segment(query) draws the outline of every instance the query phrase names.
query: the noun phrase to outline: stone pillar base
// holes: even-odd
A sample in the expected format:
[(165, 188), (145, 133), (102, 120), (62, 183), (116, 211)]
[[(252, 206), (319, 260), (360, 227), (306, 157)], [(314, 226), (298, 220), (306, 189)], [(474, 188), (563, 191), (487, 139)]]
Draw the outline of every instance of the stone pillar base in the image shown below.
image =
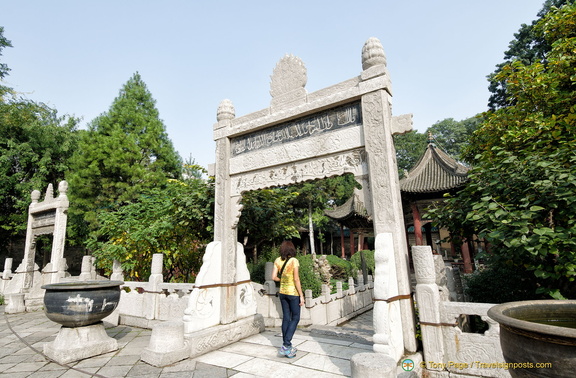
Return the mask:
[(397, 375), (397, 362), (391, 357), (387, 355), (379, 353), (359, 353), (354, 355), (350, 361), (351, 365), (351, 378), (395, 378)]
[(4, 310), (4, 312), (9, 314), (22, 313), (26, 311), (24, 299), (25, 293), (11, 293), (9, 294), (5, 294), (7, 304)]
[(188, 358), (190, 354), (188, 345), (184, 339), (184, 325), (182, 321), (168, 321), (157, 324), (153, 327), (149, 345), (141, 354), (141, 360), (151, 365), (159, 367), (163, 367)]
[(117, 340), (108, 336), (102, 322), (92, 325), (80, 327), (66, 327), (62, 326), (54, 341), (44, 345), (44, 354), (51, 359), (59, 363), (64, 364), (84, 359), (117, 350), (118, 346)]
[(193, 358), (253, 335), (263, 332), (265, 328), (263, 315), (259, 314), (255, 314), (244, 318), (232, 323), (224, 325), (219, 325), (185, 335), (185, 339), (190, 347), (190, 357)]

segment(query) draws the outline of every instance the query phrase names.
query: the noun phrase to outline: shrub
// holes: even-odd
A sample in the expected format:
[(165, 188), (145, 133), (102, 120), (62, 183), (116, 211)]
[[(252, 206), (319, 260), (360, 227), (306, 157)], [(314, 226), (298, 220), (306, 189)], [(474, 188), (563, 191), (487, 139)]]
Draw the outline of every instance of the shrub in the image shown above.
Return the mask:
[(350, 262), (353, 264), (355, 271), (362, 270), (361, 255), (363, 254), (367, 269), (369, 275), (374, 275), (375, 268), (374, 251), (370, 250), (364, 250), (356, 253), (351, 257)]
[(259, 255), (256, 262), (248, 262), (247, 265), (252, 281), (257, 283), (264, 284), (265, 282), (265, 268), (266, 262), (273, 262), (279, 255), (279, 247), (271, 247), (267, 248), (263, 248), (262, 252)]
[(465, 292), (468, 296), (471, 302), (490, 303), (500, 303), (514, 301), (538, 299), (536, 292), (537, 286), (533, 277), (533, 273), (522, 268), (503, 264), (495, 264), (486, 268), (464, 276), (466, 287)]
[(351, 262), (344, 260), (339, 257), (335, 255), (325, 255), (331, 267), (330, 272), (333, 279), (342, 281), (347, 282), (349, 277), (355, 277), (356, 275), (354, 266)]
[(312, 255), (300, 255), (296, 257), (300, 264), (299, 272), (302, 289), (303, 291), (308, 290), (312, 290), (312, 294), (314, 298), (315, 298), (321, 295), (321, 288), (322, 282), (319, 276), (314, 273), (313, 266)]

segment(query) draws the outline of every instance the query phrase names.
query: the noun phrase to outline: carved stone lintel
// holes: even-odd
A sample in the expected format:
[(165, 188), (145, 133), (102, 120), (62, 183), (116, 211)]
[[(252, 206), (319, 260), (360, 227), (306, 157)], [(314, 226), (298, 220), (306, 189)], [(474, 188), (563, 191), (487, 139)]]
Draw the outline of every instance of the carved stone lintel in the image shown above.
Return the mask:
[(363, 149), (358, 149), (339, 154), (278, 166), (273, 169), (267, 169), (255, 171), (231, 177), (232, 185), (232, 190), (235, 195), (247, 191), (266, 188), (274, 186), (292, 184), (305, 181), (340, 175), (347, 173), (352, 173), (356, 175), (362, 175), (366, 170), (366, 156)]

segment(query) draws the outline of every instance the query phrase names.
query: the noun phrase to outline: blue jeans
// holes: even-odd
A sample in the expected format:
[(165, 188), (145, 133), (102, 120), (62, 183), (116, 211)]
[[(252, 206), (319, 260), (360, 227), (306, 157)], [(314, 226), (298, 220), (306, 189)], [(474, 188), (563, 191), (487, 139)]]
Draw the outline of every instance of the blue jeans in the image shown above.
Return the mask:
[(300, 319), (300, 297), (291, 295), (279, 294), (279, 297), (282, 308), (283, 316), (282, 322), (282, 326), (283, 346), (287, 347), (287, 348), (292, 346), (291, 341), (295, 332)]

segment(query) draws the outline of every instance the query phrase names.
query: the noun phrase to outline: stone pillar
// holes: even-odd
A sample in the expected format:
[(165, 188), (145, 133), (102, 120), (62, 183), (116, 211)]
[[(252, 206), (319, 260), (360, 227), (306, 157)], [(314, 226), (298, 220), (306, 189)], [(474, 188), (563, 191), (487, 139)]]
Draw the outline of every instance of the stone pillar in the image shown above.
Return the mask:
[[(214, 127), (216, 146), (216, 152), (215, 173), (216, 177), (215, 188), (215, 208), (214, 231), (214, 241), (221, 243), (220, 250), (222, 254), (221, 259), (222, 263), (221, 267), (220, 284), (230, 284), (235, 282), (236, 274), (236, 262), (237, 232), (236, 228), (241, 209), (239, 205), (241, 197), (232, 198), (230, 183), (230, 167), (229, 163), (231, 150), (229, 137), (219, 135), (231, 126), (231, 122), (235, 117), (235, 110), (231, 100), (223, 100), (218, 107), (217, 116), (217, 123)], [(220, 288), (221, 303), (220, 318), (220, 324), (226, 324), (234, 322), (237, 318), (236, 313), (236, 285), (225, 285)]]
[[(444, 361), (444, 349), (439, 305), (441, 300), (440, 297), (439, 289), (436, 283), (435, 266), (433, 258), (432, 251), (430, 246), (413, 246), (412, 253), (417, 284), (416, 287), (416, 300), (418, 305), (424, 355), (424, 360), (437, 362), (440, 367)], [(436, 368), (429, 366), (428, 368), (432, 370), (442, 370), (441, 367)]]
[(13, 258), (6, 258), (5, 261), (4, 268), (1, 279), (0, 284), (0, 293), (4, 293), (4, 290), (7, 284), (10, 280), (12, 273), (12, 268)]
[[(38, 190), (34, 190), (31, 194), (31, 199), (32, 201), (28, 211), (28, 216), (27, 231), (26, 235), (24, 257), (17, 271), (24, 274), (23, 284), (21, 290), (25, 291), (29, 291), (32, 286), (34, 274), (36, 245), (35, 236), (33, 232), (33, 216), (31, 215), (33, 206), (37, 204), (40, 198), (40, 193)], [(51, 183), (47, 189), (51, 190)]]
[(51, 283), (59, 283), (61, 278), (65, 276), (65, 264), (61, 264), (63, 259), (66, 233), (67, 219), (67, 215), (69, 204), (67, 195), (68, 185), (67, 181), (61, 181), (58, 186), (59, 195), (57, 199), (58, 204), (55, 209), (55, 214), (53, 238), (50, 263), (52, 264), (53, 269), (57, 271), (57, 273), (51, 276)]
[[(383, 48), (379, 40), (371, 37), (366, 43), (362, 51), (362, 60), (361, 87), (368, 87), (386, 88), (364, 94), (361, 99), (364, 129), (364, 138), (370, 176), (370, 185), (363, 189), (369, 191), (374, 200), (372, 204), (372, 214), (375, 234), (391, 234), (393, 239), (393, 249), (389, 252), (394, 253), (394, 263), (396, 271), (397, 287), (398, 294), (405, 296), (411, 293), (409, 276), (407, 243), (404, 228), (404, 220), (393, 138), (393, 134), (400, 134), (410, 131), (412, 127), (412, 119), (411, 115), (392, 117), (391, 106), (391, 86), (386, 64), (386, 59)], [(411, 298), (408, 297), (397, 302), (402, 319), (400, 324), (403, 331), (403, 347), (410, 352), (415, 352), (417, 348), (415, 336), (414, 316)], [(377, 291), (376, 284), (380, 278), (375, 277), (375, 296)]]
[(376, 247), (375, 254), (374, 299), (373, 315), (374, 323), (374, 351), (378, 353), (383, 353), (399, 361), (404, 351), (402, 319), (399, 300), (390, 300), (398, 295), (398, 282), (396, 272), (394, 246), (393, 237), (391, 233), (381, 233), (376, 236), (375, 247)]

